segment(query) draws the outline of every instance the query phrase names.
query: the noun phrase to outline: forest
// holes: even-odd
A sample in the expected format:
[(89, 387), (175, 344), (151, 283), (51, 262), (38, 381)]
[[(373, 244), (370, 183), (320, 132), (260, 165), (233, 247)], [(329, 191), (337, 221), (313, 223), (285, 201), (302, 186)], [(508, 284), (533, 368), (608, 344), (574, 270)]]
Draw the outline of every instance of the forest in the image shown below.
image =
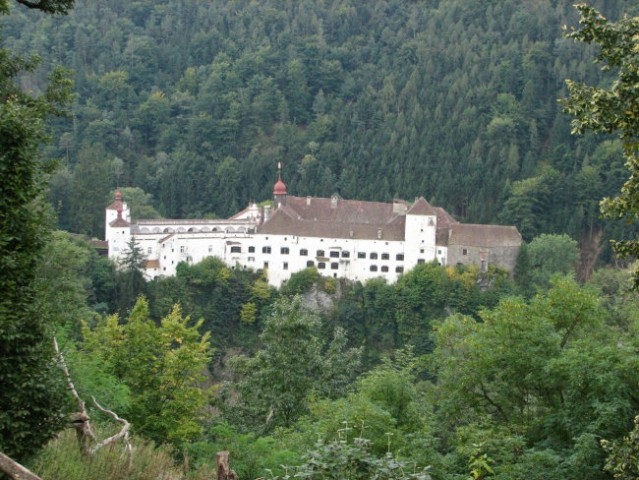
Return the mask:
[[(477, 479), (635, 479), (639, 474), (639, 318), (638, 275), (624, 253), (636, 258), (637, 183), (639, 110), (637, 99), (639, 8), (633, 1), (595, 1), (578, 9), (562, 1), (241, 0), (230, 2), (146, 1), (0, 0), (0, 272), (0, 471), (14, 479), (7, 458), (17, 460), (42, 480), (216, 479), (215, 453), (226, 450), (239, 479)], [(278, 161), (283, 163), (291, 193), (386, 201), (422, 195), (467, 222), (516, 224), (525, 240), (515, 273), (458, 266), (419, 265), (391, 285), (380, 279), (363, 283), (323, 277), (313, 268), (296, 273), (279, 290), (269, 286), (263, 271), (239, 270), (211, 257), (196, 265), (179, 264), (176, 276), (145, 281), (134, 251), (118, 266), (94, 249), (89, 239), (104, 237), (104, 209), (116, 187), (127, 193), (135, 217), (225, 217), (253, 201), (269, 199)]]

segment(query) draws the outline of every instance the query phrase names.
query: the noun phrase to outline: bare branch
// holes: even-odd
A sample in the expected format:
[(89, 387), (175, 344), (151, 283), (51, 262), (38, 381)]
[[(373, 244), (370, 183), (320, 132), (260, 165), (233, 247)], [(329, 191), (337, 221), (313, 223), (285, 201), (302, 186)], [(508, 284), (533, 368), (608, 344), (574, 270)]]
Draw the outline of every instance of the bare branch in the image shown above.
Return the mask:
[(71, 425), (75, 428), (82, 451), (85, 455), (89, 453), (88, 445), (92, 439), (94, 443), (96, 439), (90, 424), (90, 418), (87, 412), (85, 403), (79, 395), (72, 380), (64, 357), (59, 348), (56, 338), (54, 336), (53, 341), (54, 348), (58, 359), (59, 366), (63, 370), (66, 380), (68, 389), (70, 390), (78, 405), (79, 411), (74, 413), (70, 414)]
[(2, 472), (9, 476), (11, 479), (18, 480), (42, 480), (40, 477), (34, 474), (23, 466), (4, 454), (0, 453), (0, 472)]
[(124, 440), (126, 452), (130, 455), (132, 452), (132, 447), (129, 440), (129, 431), (130, 425), (128, 421), (119, 417), (116, 413), (101, 406), (93, 396), (92, 399), (96, 407), (101, 411), (109, 415), (123, 425), (121, 430), (116, 434), (102, 441), (92, 448), (90, 452), (91, 454), (95, 454), (100, 449), (120, 439)]

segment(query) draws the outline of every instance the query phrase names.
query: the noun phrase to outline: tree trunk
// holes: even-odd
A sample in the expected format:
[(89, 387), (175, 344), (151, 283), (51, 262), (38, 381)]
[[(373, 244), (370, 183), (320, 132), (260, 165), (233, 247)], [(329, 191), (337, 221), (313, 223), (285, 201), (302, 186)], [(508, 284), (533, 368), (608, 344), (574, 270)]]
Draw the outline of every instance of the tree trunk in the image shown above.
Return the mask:
[(217, 474), (217, 480), (238, 480), (237, 474), (230, 468), (229, 459), (229, 451), (221, 451), (216, 454)]
[(9, 457), (1, 453), (0, 454), (0, 471), (4, 473), (14, 480), (42, 480), (41, 478), (31, 472), (20, 464), (16, 462)]

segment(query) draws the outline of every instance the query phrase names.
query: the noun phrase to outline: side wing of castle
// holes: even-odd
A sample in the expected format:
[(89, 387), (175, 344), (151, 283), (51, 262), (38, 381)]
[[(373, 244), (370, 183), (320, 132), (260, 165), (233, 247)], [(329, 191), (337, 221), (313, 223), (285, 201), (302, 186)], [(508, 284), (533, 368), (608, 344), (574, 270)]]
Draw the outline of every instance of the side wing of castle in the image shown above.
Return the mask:
[(195, 263), (212, 256), (219, 258), (231, 267), (267, 270), (269, 284), (279, 286), (294, 273), (309, 267), (316, 267), (322, 275), (359, 281), (382, 277), (392, 284), (404, 272), (421, 263), (436, 261), (443, 265), (474, 264), (484, 271), (492, 265), (512, 272), (522, 243), (521, 236), (515, 226), (464, 224), (458, 222), (442, 208), (431, 206), (422, 196), (410, 204), (400, 199), (391, 203), (345, 200), (337, 195), (327, 198), (290, 196), (280, 176), (274, 186), (275, 207), (260, 207), (253, 202), (244, 210), (225, 220), (208, 220), (132, 219), (129, 208), (118, 191), (114, 202), (106, 208), (106, 239), (110, 258), (117, 262), (125, 255), (132, 237), (146, 258), (144, 272), (147, 279), (175, 275), (179, 262)]

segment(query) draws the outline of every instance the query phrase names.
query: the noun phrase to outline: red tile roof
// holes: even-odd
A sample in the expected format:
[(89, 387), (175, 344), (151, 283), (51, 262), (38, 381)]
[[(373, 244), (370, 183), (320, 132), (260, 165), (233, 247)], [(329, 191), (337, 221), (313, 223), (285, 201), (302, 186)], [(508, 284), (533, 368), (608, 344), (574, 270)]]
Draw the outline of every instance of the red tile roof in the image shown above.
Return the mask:
[(423, 197), (419, 197), (413, 204), (409, 210), (408, 210), (407, 214), (412, 215), (416, 215), (435, 216), (436, 212), (430, 204)]

